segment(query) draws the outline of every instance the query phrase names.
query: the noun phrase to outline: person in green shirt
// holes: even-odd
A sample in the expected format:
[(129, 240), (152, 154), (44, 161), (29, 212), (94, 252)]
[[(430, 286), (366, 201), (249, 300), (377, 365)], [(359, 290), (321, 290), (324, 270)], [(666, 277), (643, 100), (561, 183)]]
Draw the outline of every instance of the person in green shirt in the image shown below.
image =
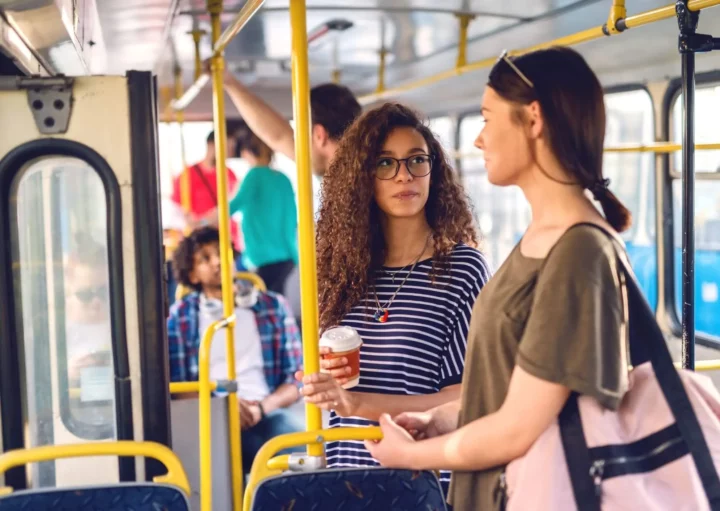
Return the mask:
[(280, 294), (284, 294), (286, 280), (293, 270), (298, 261), (297, 234), (297, 214), (295, 197), (291, 182), (285, 174), (270, 167), (274, 152), (248, 128), (244, 126), (237, 131), (238, 153), (249, 164), (250, 169), (229, 205), (230, 214), (242, 213), (242, 228), (245, 244), (245, 256), (249, 264), (256, 269), (257, 274), (265, 281), (268, 289)]

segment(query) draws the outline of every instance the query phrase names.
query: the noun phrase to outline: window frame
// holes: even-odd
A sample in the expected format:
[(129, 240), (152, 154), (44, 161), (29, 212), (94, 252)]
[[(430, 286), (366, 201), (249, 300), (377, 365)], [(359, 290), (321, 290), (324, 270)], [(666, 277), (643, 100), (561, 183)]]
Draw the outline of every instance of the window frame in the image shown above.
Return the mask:
[[(109, 284), (113, 362), (114, 366), (116, 417), (115, 433), (118, 440), (133, 440), (133, 421), (120, 421), (133, 409), (128, 385), (122, 384), (130, 379), (125, 318), (125, 308), (123, 284), (122, 226), (120, 186), (110, 166), (102, 156), (90, 147), (74, 141), (62, 139), (39, 139), (17, 146), (0, 161), (0, 234), (6, 241), (11, 239), (11, 209), (13, 205), (10, 201), (11, 185), (28, 164), (44, 157), (62, 156), (76, 158), (84, 162), (97, 173), (105, 190)], [(8, 241), (6, 250), (0, 251), (0, 296), (7, 306), (0, 309), (0, 348), (4, 355), (0, 360), (0, 401), (5, 422), (3, 427), (11, 432), (6, 438), (5, 449), (25, 448), (23, 428), (24, 412), (17, 394), (11, 395), (10, 389), (22, 389), (25, 383), (21, 378), (23, 369), (19, 367), (19, 357), (22, 339), (22, 326), (18, 330), (15, 318), (22, 315), (22, 305), (15, 301), (17, 284), (14, 280), (12, 262), (18, 251)], [(61, 419), (71, 433), (81, 438), (96, 437), (76, 424), (70, 412), (68, 392), (63, 392), (61, 387), (60, 398)], [(62, 369), (67, 363), (64, 346), (59, 346), (57, 363)], [(67, 387), (67, 373), (60, 370), (60, 385)]]
[[(674, 215), (672, 186), (673, 182), (681, 179), (681, 173), (674, 170), (671, 162), (672, 158), (670, 154), (663, 154), (662, 159), (663, 190), (662, 211), (662, 220), (663, 238), (665, 242), (662, 247), (665, 264), (663, 269), (664, 283), (662, 291), (665, 304), (665, 315), (672, 335), (679, 337), (683, 334), (680, 313), (675, 306), (675, 265), (680, 263), (675, 262), (674, 237)], [(682, 93), (682, 80), (679, 76), (669, 82), (663, 99), (662, 110), (662, 130), (663, 140), (669, 141), (672, 133), (672, 109), (675, 102)], [(695, 343), (720, 350), (720, 337), (695, 330)], [(695, 74), (696, 86), (702, 86), (714, 83), (720, 84), (720, 70)], [(695, 181), (710, 181), (720, 179), (720, 173), (695, 172)]]

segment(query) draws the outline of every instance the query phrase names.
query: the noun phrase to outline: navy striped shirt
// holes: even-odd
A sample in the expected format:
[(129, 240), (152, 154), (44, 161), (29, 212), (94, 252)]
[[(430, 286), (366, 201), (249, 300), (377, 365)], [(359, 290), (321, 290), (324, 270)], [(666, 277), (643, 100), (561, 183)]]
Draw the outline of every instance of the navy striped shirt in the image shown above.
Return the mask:
[[(386, 323), (381, 323), (372, 318), (378, 307), (372, 288), (364, 301), (352, 308), (340, 324), (355, 328), (362, 338), (360, 382), (351, 390), (359, 392), (407, 395), (433, 394), (448, 386), (461, 383), (466, 347), (466, 341), (472, 308), (481, 289), (490, 277), (489, 265), (479, 251), (461, 243), (455, 247), (449, 259), (449, 270), (437, 276), (433, 285), (430, 274), (432, 259), (419, 262), (389, 308), (389, 316)], [(362, 442), (343, 441), (327, 443), (327, 465), (335, 467), (376, 466), (376, 462), (365, 448)], [(410, 265), (405, 268), (384, 268), (377, 273), (375, 283), (380, 302), (384, 307), (409, 273)], [(378, 424), (360, 417), (341, 417), (332, 412), (330, 419), (330, 427), (364, 427)], [(441, 472), (441, 481), (446, 492), (451, 472)]]

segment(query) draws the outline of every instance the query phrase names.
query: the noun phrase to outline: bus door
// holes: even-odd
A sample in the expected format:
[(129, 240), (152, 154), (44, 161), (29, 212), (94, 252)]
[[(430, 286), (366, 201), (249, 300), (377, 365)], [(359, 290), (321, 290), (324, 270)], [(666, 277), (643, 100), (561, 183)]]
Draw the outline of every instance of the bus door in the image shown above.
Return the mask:
[[(0, 77), (0, 353), (0, 413), (3, 449), (117, 440), (149, 440), (169, 444), (169, 434), (164, 291), (156, 145), (155, 81), (149, 72), (129, 72), (126, 76), (62, 77)], [(8, 472), (5, 483), (17, 488), (65, 486), (146, 479), (162, 471), (158, 466), (130, 459), (100, 457), (59, 460)]]

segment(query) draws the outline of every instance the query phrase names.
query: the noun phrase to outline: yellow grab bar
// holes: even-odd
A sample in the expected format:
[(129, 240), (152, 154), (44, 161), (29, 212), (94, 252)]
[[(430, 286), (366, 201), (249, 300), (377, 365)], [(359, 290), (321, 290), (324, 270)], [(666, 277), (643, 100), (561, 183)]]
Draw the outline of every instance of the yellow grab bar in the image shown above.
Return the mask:
[[(699, 372), (712, 371), (716, 370), (720, 370), (720, 360), (711, 360), (695, 361), (695, 370)], [(681, 363), (676, 361), (675, 365), (677, 368), (681, 368)]]
[(249, 272), (235, 272), (235, 280), (246, 280), (251, 282), (255, 288), (263, 292), (267, 292), (267, 288), (266, 284), (262, 278), (257, 274)]
[[(678, 144), (666, 142), (660, 142), (656, 143), (639, 145), (624, 145), (604, 148), (604, 152), (617, 152), (621, 153), (626, 152), (641, 152), (664, 153), (668, 153), (677, 152), (682, 150), (682, 146)], [(695, 144), (695, 151), (704, 150), (715, 150), (720, 149), (720, 143), (707, 143), (703, 144)]]
[[(209, 380), (210, 352), (215, 333), (223, 329), (230, 331), (235, 321), (235, 316), (231, 315), (224, 319), (212, 323), (205, 332), (201, 341), (198, 357), (199, 375), (199, 410), (198, 414), (199, 426), (200, 482), (200, 505), (202, 511), (210, 511), (212, 507), (212, 485), (211, 420), (211, 384)], [(242, 485), (242, 464), (240, 448), (240, 435), (239, 414), (236, 392), (228, 392), (228, 405), (235, 403), (235, 421), (238, 425), (236, 433), (229, 427), (229, 437), (231, 461), (231, 472), (233, 479), (238, 471)], [(232, 426), (232, 412), (229, 405), (228, 410), (230, 423)], [(237, 453), (233, 449), (234, 437), (238, 445)], [(232, 367), (234, 373), (234, 361)], [(233, 493), (234, 498), (237, 489)]]
[(253, 463), (244, 499), (244, 511), (250, 511), (252, 503), (252, 496), (259, 482), (275, 472), (287, 468), (287, 457), (271, 458), (278, 452), (293, 447), (304, 445), (312, 445), (317, 447), (322, 451), (322, 443), (345, 440), (354, 441), (371, 440), (382, 440), (382, 432), (379, 427), (357, 428), (340, 428), (293, 433), (277, 436), (266, 442), (257, 454)]
[[(294, 117), (296, 121), (295, 148), (297, 171), (299, 214), (299, 245), (303, 354), (304, 371), (310, 375), (319, 371), (318, 324), (318, 294), (313, 206), (312, 178), (310, 148), (310, 138), (311, 120), (310, 116), (306, 12), (306, 0), (290, 0), (290, 12), (292, 35), (292, 82)], [(313, 404), (306, 404), (306, 430), (320, 430), (322, 426), (322, 417), (320, 409)], [(320, 457), (323, 453), (321, 446), (309, 443), (308, 454)]]
[[(181, 158), (182, 172), (180, 179), (180, 189), (181, 205), (183, 210), (186, 214), (190, 213), (192, 209), (190, 189), (190, 181), (189, 170), (187, 166), (185, 146), (184, 135), (184, 112), (178, 109), (175, 113), (179, 131), (179, 149)], [(177, 100), (182, 94), (182, 70), (178, 65), (175, 69), (175, 94)], [(185, 235), (189, 234), (189, 227), (185, 227)]]
[[(71, 445), (59, 445), (36, 447), (9, 451), (0, 455), (0, 475), (12, 468), (28, 464), (66, 458), (98, 456), (124, 456), (129, 457), (140, 456), (156, 459), (164, 464), (167, 469), (167, 474), (155, 477), (153, 481), (157, 483), (174, 485), (180, 488), (189, 496), (191, 491), (187, 476), (179, 458), (166, 446), (153, 442), (119, 441), (115, 442), (96, 442)], [(0, 488), (0, 496), (12, 493), (13, 489), (7, 486)]]
[[(187, 393), (200, 391), (200, 385), (199, 381), (195, 382), (171, 382), (169, 385), (169, 390), (171, 394)], [(217, 382), (209, 382), (209, 387), (211, 391), (216, 390), (218, 386)]]
[[(490, 67), (497, 61), (497, 56), (466, 64), (414, 81), (406, 83), (358, 98), (359, 102), (364, 105), (442, 81), (470, 72)], [(613, 35), (613, 31), (606, 35), (603, 25), (522, 49), (510, 52), (510, 54), (515, 56), (554, 46), (570, 46)], [(675, 3), (667, 6), (645, 12), (625, 18), (624, 23), (627, 29), (634, 28), (658, 21), (675, 17)], [(688, 7), (691, 11), (697, 11), (720, 4), (720, 0), (689, 0)], [(616, 34), (623, 33), (616, 30)]]
[[(225, 48), (229, 43), (244, 27), (247, 23), (260, 8), (263, 4), (265, 0), (248, 0), (243, 6), (232, 21), (221, 34), (219, 26), (217, 33), (213, 30), (213, 52), (211, 59), (222, 57)], [(176, 110), (183, 110), (194, 100), (210, 79), (210, 77), (207, 73), (203, 73), (196, 77), (195, 81), (185, 92), (180, 98), (175, 100), (172, 104), (172, 108)], [(218, 11), (217, 5), (220, 5), (218, 16), (222, 15), (222, 0), (208, 0), (208, 12)]]
[[(647, 144), (630, 144), (605, 147), (603, 152), (610, 153), (668, 153), (677, 152), (682, 150), (682, 145), (669, 142), (658, 142)], [(453, 158), (457, 159), (468, 158), (481, 158), (484, 153), (478, 149), (473, 151), (459, 151), (452, 154)], [(695, 145), (695, 151), (720, 150), (720, 143), (701, 143)]]

